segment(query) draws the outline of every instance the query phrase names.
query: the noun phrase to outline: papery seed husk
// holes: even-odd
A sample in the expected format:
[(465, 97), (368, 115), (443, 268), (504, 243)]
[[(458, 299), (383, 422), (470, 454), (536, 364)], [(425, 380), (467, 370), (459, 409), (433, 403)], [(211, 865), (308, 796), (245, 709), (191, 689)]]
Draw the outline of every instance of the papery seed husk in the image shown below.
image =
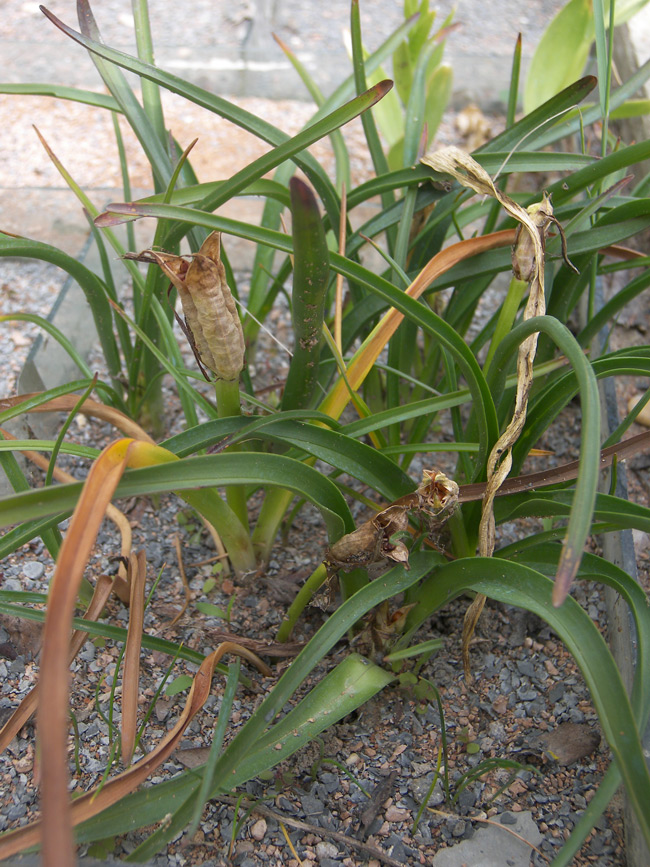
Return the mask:
[(203, 243), (199, 252), (193, 258), (179, 294), (187, 323), (193, 335), (197, 349), (205, 366), (214, 372), (218, 378), (228, 381), (236, 380), (244, 366), (245, 344), (242, 326), (231, 291), (227, 284), (225, 270), (220, 258), (220, 234), (214, 231)]
[(422, 481), (417, 490), (419, 509), (434, 517), (446, 510), (451, 514), (455, 508), (458, 500), (459, 492), (458, 484), (443, 473), (434, 469), (430, 470), (424, 469)]
[(231, 381), (238, 379), (245, 361), (245, 342), (241, 323), (220, 256), (220, 233), (214, 231), (204, 241), (199, 251), (188, 265), (185, 257), (154, 250), (147, 250), (137, 254), (127, 254), (126, 258), (159, 265), (178, 292), (187, 326), (191, 334), (195, 349), (202, 364), (222, 380)]
[[(536, 271), (537, 261), (536, 257), (538, 251), (528, 231), (520, 224), (517, 230), (511, 256), (514, 276), (518, 279), (528, 283), (533, 279)], [(548, 194), (544, 192), (542, 201), (529, 206), (527, 210), (533, 222), (537, 227), (542, 250), (545, 245), (545, 237), (553, 217), (553, 208)]]
[(372, 521), (366, 521), (351, 533), (345, 535), (334, 544), (327, 553), (327, 559), (334, 567), (346, 569), (350, 569), (376, 562), (380, 557), (379, 553), (382, 539), (381, 531), (374, 526)]

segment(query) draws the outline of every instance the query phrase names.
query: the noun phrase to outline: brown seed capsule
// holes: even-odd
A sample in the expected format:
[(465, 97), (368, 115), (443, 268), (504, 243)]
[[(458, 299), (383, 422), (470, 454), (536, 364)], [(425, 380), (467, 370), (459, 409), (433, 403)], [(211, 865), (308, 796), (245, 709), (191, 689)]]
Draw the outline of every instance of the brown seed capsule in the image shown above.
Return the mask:
[[(538, 249), (533, 242), (530, 234), (521, 223), (517, 229), (511, 256), (514, 276), (518, 279), (529, 283), (536, 273), (537, 261), (536, 255)], [(527, 210), (533, 222), (537, 228), (542, 251), (544, 250), (546, 235), (550, 226), (554, 222), (552, 205), (549, 196), (544, 192), (542, 201), (531, 205)]]
[(178, 291), (187, 325), (199, 360), (205, 367), (214, 372), (217, 378), (228, 381), (236, 380), (244, 366), (245, 344), (242, 326), (231, 291), (227, 284), (225, 270), (220, 257), (220, 234), (214, 231), (204, 241), (198, 253), (193, 255), (189, 266), (183, 257), (151, 250), (136, 255), (128, 254), (128, 258), (158, 264)]
[(351, 533), (347, 534), (337, 541), (329, 550), (327, 554), (327, 562), (336, 569), (351, 569), (368, 565), (376, 562), (380, 557), (382, 534), (374, 525), (372, 521), (367, 521)]
[(429, 516), (443, 522), (449, 518), (455, 509), (458, 502), (459, 488), (456, 482), (450, 479), (443, 473), (434, 469), (428, 470), (424, 468), (422, 482), (416, 491), (419, 501), (419, 509)]

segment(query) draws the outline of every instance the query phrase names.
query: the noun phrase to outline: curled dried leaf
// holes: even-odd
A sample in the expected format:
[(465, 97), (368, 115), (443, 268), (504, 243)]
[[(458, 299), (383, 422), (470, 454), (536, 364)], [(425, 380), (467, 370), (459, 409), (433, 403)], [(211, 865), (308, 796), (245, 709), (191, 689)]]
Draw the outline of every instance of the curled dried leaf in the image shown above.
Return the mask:
[(468, 154), (459, 148), (451, 146), (425, 154), (420, 161), (438, 172), (450, 175), (462, 185), (471, 189), (481, 195), (487, 195), (498, 200), (502, 206), (526, 231), (531, 250), (531, 259), (535, 273), (543, 289), (543, 261), (544, 249), (540, 238), (538, 225), (530, 213), (495, 186), (488, 173)]
[[(528, 283), (532, 280), (535, 275), (537, 267), (537, 257), (538, 246), (533, 243), (530, 233), (522, 231), (521, 223), (516, 232), (515, 242), (512, 248), (512, 265), (514, 276), (518, 279)], [(546, 235), (551, 224), (554, 220), (552, 204), (548, 195), (544, 192), (542, 201), (531, 205), (527, 210), (538, 231), (540, 243), (544, 249)]]

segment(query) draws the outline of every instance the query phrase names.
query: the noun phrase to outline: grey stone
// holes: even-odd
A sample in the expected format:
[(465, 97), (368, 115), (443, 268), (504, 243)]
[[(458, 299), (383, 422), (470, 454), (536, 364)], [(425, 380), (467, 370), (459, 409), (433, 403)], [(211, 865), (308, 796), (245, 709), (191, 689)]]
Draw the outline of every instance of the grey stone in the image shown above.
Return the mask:
[(468, 809), (474, 806), (476, 802), (476, 793), (469, 788), (465, 788), (460, 794), (458, 798), (458, 803), (461, 808)]
[[(416, 802), (420, 804), (424, 801), (430, 788), (434, 777), (434, 773), (430, 773), (425, 776), (410, 780), (409, 785), (410, 790)], [(442, 785), (442, 781), (438, 779), (429, 798), (428, 803), (429, 806), (439, 806), (444, 800), (444, 794)]]
[(465, 832), (466, 826), (466, 822), (463, 820), (457, 820), (453, 825), (451, 829), (451, 833), (453, 837), (461, 837)]
[(508, 812), (504, 812), (499, 818), (500, 823), (504, 825), (517, 825), (517, 818), (515, 814)]
[(537, 718), (541, 713), (545, 709), (546, 705), (544, 698), (538, 695), (535, 699), (527, 703), (525, 707), (526, 712), (529, 717)]
[(85, 662), (91, 662), (95, 657), (96, 653), (96, 649), (95, 645), (91, 642), (87, 642), (84, 648), (79, 655), (80, 659), (81, 659)]
[(306, 793), (301, 798), (301, 802), (303, 810), (308, 821), (315, 821), (317, 824), (322, 817), (325, 810), (325, 806), (321, 800), (310, 793)]
[(412, 863), (413, 859), (410, 856), (411, 850), (406, 848), (402, 839), (397, 834), (393, 833), (389, 837), (387, 841), (387, 848), (392, 858), (397, 861), (404, 863)]
[(590, 842), (589, 846), (592, 853), (596, 855), (602, 854), (605, 847), (605, 841), (603, 835), (598, 834)]
[(324, 786), (328, 794), (337, 791), (340, 787), (340, 782), (339, 777), (335, 774), (327, 772), (328, 773), (320, 773), (320, 781)]
[(19, 803), (13, 805), (7, 809), (6, 815), (9, 820), (12, 821), (19, 819), (26, 815), (26, 808), (25, 804)]
[(471, 838), (451, 847), (438, 851), (431, 863), (433, 867), (461, 867), (464, 863), (468, 867), (524, 867), (530, 867), (530, 847), (525, 841), (538, 847), (541, 842), (542, 837), (529, 812), (514, 814), (516, 823), (510, 827), (525, 840), (519, 839), (506, 831), (493, 825), (485, 826), (477, 829)]
[(322, 841), (316, 844), (315, 850), (321, 864), (324, 858), (337, 858), (339, 855), (338, 849), (332, 842)]
[(520, 673), (521, 674), (531, 678), (535, 677), (535, 670), (532, 661), (528, 660), (519, 660), (517, 663), (517, 668)]
[(29, 561), (23, 565), (23, 574), (28, 578), (34, 580), (41, 578), (44, 572), (44, 565), (37, 561)]

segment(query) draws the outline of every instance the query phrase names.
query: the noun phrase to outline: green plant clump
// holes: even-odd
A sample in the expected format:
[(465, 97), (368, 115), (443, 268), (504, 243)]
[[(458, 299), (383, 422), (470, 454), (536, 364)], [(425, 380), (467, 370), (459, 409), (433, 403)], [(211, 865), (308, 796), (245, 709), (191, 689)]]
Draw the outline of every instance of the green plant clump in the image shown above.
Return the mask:
[[(128, 120), (151, 164), (153, 195), (130, 202), (127, 161), (122, 164), (125, 200), (100, 212), (50, 152), (57, 166), (88, 213), (105, 268), (101, 276), (39, 240), (0, 234), (0, 256), (43, 258), (69, 272), (85, 292), (104, 355), (107, 375), (96, 379), (63, 335), (36, 317), (78, 362), (79, 379), (47, 392), (4, 400), (0, 424), (23, 412), (65, 410), (69, 419), (56, 441), (2, 441), (0, 458), (16, 492), (0, 501), (3, 557), (40, 535), (58, 564), (43, 613), (43, 595), (0, 591), (0, 612), (46, 621), (39, 693), (25, 701), (1, 731), (4, 745), (36, 709), (42, 760), (42, 825), (0, 835), (0, 858), (42, 842), (45, 864), (73, 864), (75, 840), (94, 841), (161, 822), (129, 860), (146, 859), (200, 817), (206, 802), (265, 772), (435, 652), (436, 642), (417, 643), (417, 630), (431, 615), (465, 593), (474, 598), (465, 627), (466, 649), (485, 597), (527, 609), (545, 619), (574, 657), (589, 688), (612, 758), (609, 769), (555, 863), (567, 865), (622, 782), (646, 839), (650, 844), (650, 779), (640, 740), (650, 713), (650, 611), (644, 593), (629, 575), (596, 554), (582, 554), (591, 534), (650, 528), (650, 510), (599, 490), (600, 468), (647, 446), (647, 438), (621, 442), (640, 406), (607, 439), (601, 434), (599, 380), (650, 376), (650, 346), (610, 351), (599, 336), (650, 282), (646, 258), (629, 251), (632, 238), (650, 227), (648, 178), (631, 180), (628, 169), (650, 157), (650, 142), (619, 143), (607, 129), (608, 112), (621, 109), (650, 73), (650, 64), (610, 93), (607, 76), (580, 78), (516, 121), (520, 43), (516, 46), (505, 130), (473, 153), (429, 148), (450, 88), (450, 72), (442, 62), (446, 21), (438, 31), (427, 1), (404, 0), (404, 23), (371, 55), (362, 48), (358, 0), (351, 2), (352, 75), (325, 99), (296, 59), (292, 59), (318, 107), (310, 123), (295, 136), (154, 65), (145, 0), (136, 1), (137, 58), (104, 45), (87, 0), (79, 0), (79, 33), (43, 10), (54, 26), (88, 50), (109, 92), (106, 96), (56, 85), (0, 85), (2, 93), (48, 94), (101, 107)], [(285, 642), (316, 591), (340, 581), (341, 603), (280, 676), (234, 738), (226, 737), (240, 666), (218, 662), (228, 650), (246, 656), (269, 677), (272, 671), (236, 643), (226, 642), (208, 656), (143, 632), (145, 563), (126, 550), (119, 579), (90, 586), (82, 573), (110, 500), (174, 491), (213, 528), (236, 575), (262, 570), (293, 503), (312, 502), (321, 513), (330, 547), (286, 613), (277, 638)], [(67, 800), (68, 673), (71, 625), (74, 651), (89, 633), (123, 645), (121, 745), (125, 769), (85, 796)], [(245, 129), (273, 147), (229, 178), (198, 184), (187, 150), (167, 136), (160, 91), (166, 89)], [(142, 733), (135, 731), (139, 647), (168, 652), (173, 661), (158, 692), (182, 658), (201, 666), (193, 678), (174, 674), (165, 692), (192, 685), (177, 723), (158, 747), (129, 765)], [(636, 627), (637, 649), (631, 694), (599, 630), (569, 592), (572, 582), (590, 580), (613, 589), (629, 608)], [(274, 405), (255, 396), (253, 377), (259, 332), (288, 284), (295, 345), (282, 398)], [(204, 766), (135, 792), (169, 755), (205, 700), (216, 665), (227, 680), (209, 759)], [(562, 411), (577, 398), (581, 409), (579, 462), (531, 477), (521, 473)], [(371, 611), (378, 644), (372, 661), (352, 651), (286, 713), (284, 708), (338, 642), (356, 633)], [(125, 434), (103, 451), (77, 447), (66, 439), (69, 421), (78, 412), (101, 416)], [(343, 125), (360, 116), (375, 175), (352, 188)], [(244, 314), (227, 252), (229, 235), (252, 241), (257, 251)], [(215, 393), (208, 399), (181, 358), (173, 311), (177, 294), (182, 302), (187, 336)], [(46, 487), (30, 489), (13, 453), (28, 449), (52, 453)], [(166, 438), (160, 404), (162, 376), (174, 383), (185, 418), (184, 431)], [(266, 201), (259, 226), (223, 217), (221, 207), (235, 197), (254, 195)], [(62, 477), (54, 465), (59, 452), (77, 454), (91, 463), (85, 485)], [(128, 631), (98, 619), (112, 590), (131, 604)], [(596, 305), (598, 282), (615, 263), (630, 279), (601, 309)], [(119, 297), (107, 263), (116, 254), (124, 259), (132, 280), (133, 304)], [(522, 528), (518, 542), (499, 543), (499, 524), (542, 515), (543, 529)], [(132, 222), (146, 216), (158, 220), (150, 251), (136, 251)], [(329, 136), (336, 159), (336, 178), (329, 177), (307, 148)], [(602, 15), (594, 17), (600, 70), (612, 68)], [(365, 502), (372, 516), (355, 528), (349, 498)], [(435, 452), (451, 452), (456, 468), (446, 474), (435, 468)], [(363, 264), (369, 244), (380, 249), (383, 265), (375, 271)], [(519, 193), (519, 174), (538, 179), (538, 194)], [(360, 221), (358, 208), (371, 201), (380, 203), (370, 218)], [(140, 77), (141, 99), (126, 81), (124, 70)], [(249, 497), (261, 492), (262, 504), (254, 522)], [(57, 524), (74, 513), (63, 541)], [(438, 442), (441, 424), (454, 433), (448, 442)], [(126, 222), (127, 247), (113, 228)], [(503, 298), (484, 315), (484, 298)], [(281, 216), (289, 212), (292, 232), (282, 231)], [(81, 594), (86, 619), (73, 618)], [(413, 470), (417, 454), (424, 455), (425, 472)], [(391, 62), (396, 87), (380, 70)], [(217, 607), (192, 607), (197, 617)]]

